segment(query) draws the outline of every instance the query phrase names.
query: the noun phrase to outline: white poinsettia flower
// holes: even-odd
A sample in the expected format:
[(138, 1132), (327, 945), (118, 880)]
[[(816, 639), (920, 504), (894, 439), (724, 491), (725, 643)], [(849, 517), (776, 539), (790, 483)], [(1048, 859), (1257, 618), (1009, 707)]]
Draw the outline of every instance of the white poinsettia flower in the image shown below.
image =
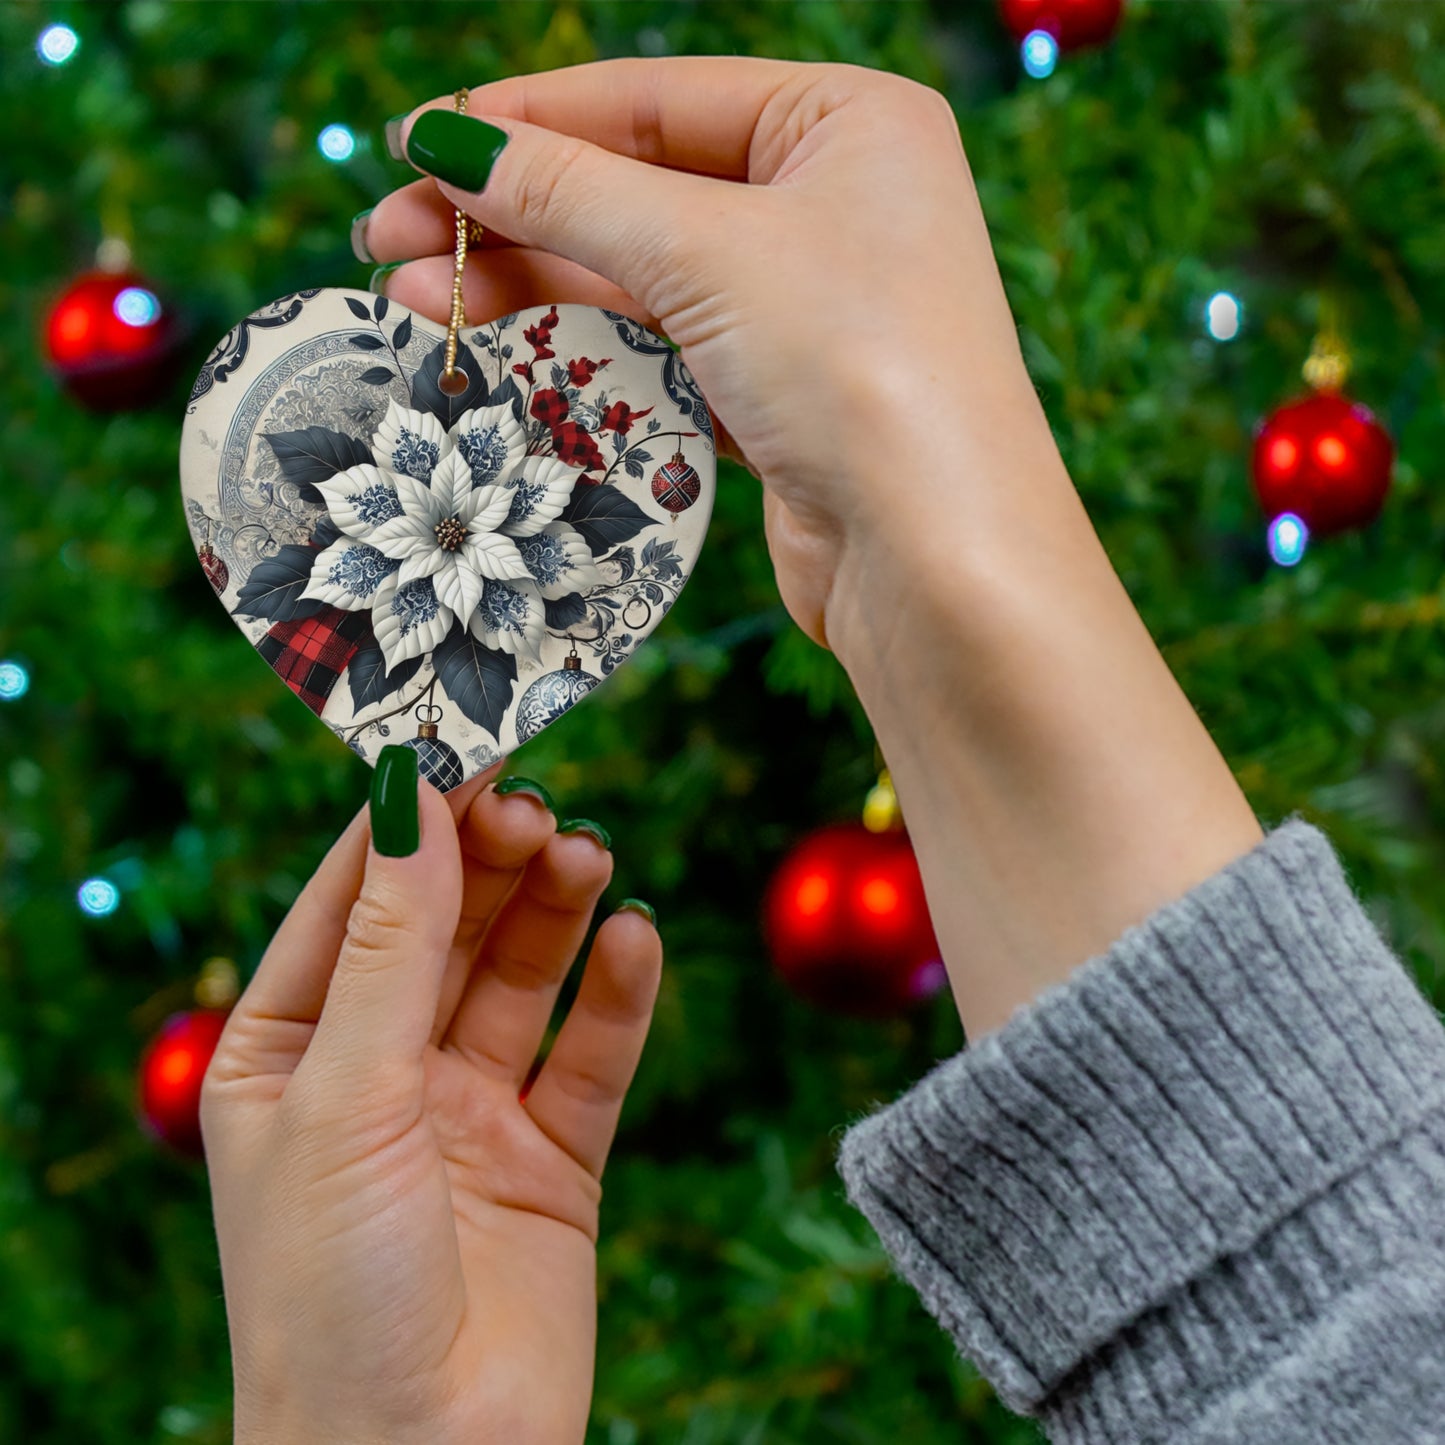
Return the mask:
[(370, 444), (375, 462), (353, 466), (316, 485), (341, 536), (318, 553), (303, 595), (350, 611), (368, 610), (388, 669), (433, 650), (459, 625), (485, 645), (536, 661), (546, 630), (544, 603), (596, 585), (601, 581), (584, 536), (559, 519), (573, 493), (579, 471), (557, 458), (526, 456), (526, 433), (509, 404), (469, 410), (448, 431), (434, 415), (398, 406), (393, 399)]
[(397, 475), (410, 477), (424, 483), (428, 481), (446, 446), (448, 439), (440, 421), (433, 415), (402, 408), (393, 399), (389, 401), (387, 414), (372, 438), (372, 451), (378, 463)]
[(494, 484), (513, 474), (526, 458), (526, 431), (515, 418), (509, 402), (498, 406), (478, 408), (464, 414), (452, 428), (448, 436), (452, 446), (459, 451), (470, 467), (474, 486)]
[(505, 483), (512, 493), (511, 507), (507, 518), (500, 530), (512, 537), (531, 536), (559, 517), (569, 501), (578, 476), (578, 471), (554, 457), (528, 457)]
[(533, 661), (539, 661), (541, 644), (545, 635), (545, 613), (542, 594), (536, 583), (528, 579), (514, 580), (487, 580), (484, 584), (481, 599), (469, 619), (471, 633), (486, 646)]
[(528, 572), (538, 587), (543, 599), (552, 600), (599, 585), (603, 580), (593, 560), (591, 549), (581, 534), (565, 522), (552, 521), (534, 535), (518, 538), (516, 545)]
[(372, 611), (374, 631), (386, 659), (388, 671), (403, 662), (431, 651), (448, 635), (456, 615), (439, 601), (433, 581), (429, 576), (401, 585), (394, 573), (378, 588)]

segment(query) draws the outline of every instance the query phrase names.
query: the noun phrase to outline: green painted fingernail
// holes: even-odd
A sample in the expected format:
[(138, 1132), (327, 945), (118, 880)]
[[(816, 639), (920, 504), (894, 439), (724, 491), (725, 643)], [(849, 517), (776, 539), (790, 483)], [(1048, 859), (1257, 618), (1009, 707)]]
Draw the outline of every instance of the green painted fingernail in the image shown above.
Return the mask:
[(465, 191), (479, 192), (485, 187), (495, 162), (510, 138), (505, 132), (486, 122), (448, 110), (431, 109), (422, 113), (413, 125), (406, 142), (406, 158), (417, 167)]
[(382, 749), (373, 774), (370, 797), (370, 814), (373, 842), (378, 853), (390, 857), (409, 856), (417, 851), (419, 844), (418, 755), (412, 748), (390, 744)]
[(357, 260), (365, 264), (375, 264), (376, 258), (371, 254), (366, 242), (366, 229), (373, 208), (367, 208), (356, 215), (351, 222), (350, 231), (350, 245)]
[(384, 128), (385, 143), (387, 151), (394, 160), (401, 161), (405, 159), (402, 144), (401, 134), (403, 125), (410, 112), (387, 118)]
[(594, 821), (586, 819), (571, 819), (560, 824), (557, 830), (559, 834), (585, 833), (591, 836), (605, 849), (611, 849), (611, 838), (606, 829)]
[(629, 898), (624, 900), (618, 905), (617, 912), (632, 911), (643, 915), (654, 927), (656, 923), (656, 914), (652, 906), (640, 899)]
[(536, 798), (550, 811), (555, 812), (555, 804), (549, 792), (541, 783), (516, 775), (512, 775), (494, 784), (494, 792), (504, 796), (516, 793), (522, 793)]
[(406, 262), (394, 262), (377, 267), (372, 273), (368, 287), (369, 291), (377, 295), (385, 295), (386, 279), (390, 274)]

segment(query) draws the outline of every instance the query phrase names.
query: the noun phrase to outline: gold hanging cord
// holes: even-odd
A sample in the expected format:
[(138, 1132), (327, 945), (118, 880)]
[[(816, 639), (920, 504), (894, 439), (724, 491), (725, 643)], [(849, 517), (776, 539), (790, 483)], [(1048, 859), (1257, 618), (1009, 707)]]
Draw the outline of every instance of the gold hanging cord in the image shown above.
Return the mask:
[[(438, 383), (440, 390), (448, 396), (458, 396), (466, 390), (471, 380), (464, 371), (456, 367), (459, 331), (465, 323), (463, 295), (463, 276), (469, 240), (480, 244), (484, 230), (479, 223), (472, 222), (462, 210), (455, 210), (455, 260), (451, 312), (446, 339), (445, 366)], [(468, 89), (458, 89), (454, 95), (454, 107), (458, 113), (465, 114), (469, 103)]]

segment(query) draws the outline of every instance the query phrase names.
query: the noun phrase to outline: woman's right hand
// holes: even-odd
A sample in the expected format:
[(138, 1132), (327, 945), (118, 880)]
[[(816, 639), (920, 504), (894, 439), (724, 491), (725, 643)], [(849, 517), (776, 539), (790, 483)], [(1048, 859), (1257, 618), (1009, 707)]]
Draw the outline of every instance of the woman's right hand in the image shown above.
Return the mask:
[[(365, 226), (365, 243), (377, 261), (415, 260), (387, 275), (386, 295), (440, 322), (449, 316), (455, 204), (505, 240), (470, 256), (464, 283), (468, 315), (479, 319), (558, 300), (627, 312), (677, 342), (720, 424), (720, 443), (764, 482), (767, 535), (781, 594), (793, 617), (812, 638), (838, 650), (857, 606), (874, 602), (881, 548), (914, 558), (940, 515), (955, 519), (937, 546), (953, 555), (1005, 501), (987, 488), (1001, 448), (1016, 471), (1068, 483), (1023, 361), (953, 114), (938, 92), (894, 75), (855, 67), (722, 57), (609, 61), (496, 82), (471, 91), (469, 114), (451, 127), (483, 166), (498, 137), (479, 121), (492, 121), (509, 135), (480, 193), (449, 185), (433, 157), (433, 181), (416, 182), (379, 202)], [(389, 130), (402, 152), (420, 110)], [(422, 108), (451, 110), (449, 97)]]
[[(375, 207), (366, 236), (377, 259), (422, 257), (389, 276), (387, 295), (440, 321), (449, 313), (455, 205), (506, 239), (475, 260), (465, 279), (469, 315), (493, 316), (553, 300), (621, 309), (677, 341), (723, 431), (723, 444), (763, 481), (767, 537), (780, 592), (794, 619), (846, 667), (886, 755), (915, 847), (941, 952), (969, 1035), (985, 1032), (1136, 923), (1256, 844), (1261, 830), (1218, 750), (1163, 661), (1096, 537), (1063, 463), (1023, 360), (956, 124), (942, 96), (900, 77), (851, 67), (718, 57), (613, 61), (497, 82), (471, 91), (469, 115), (492, 120), (509, 139), (471, 117), (445, 119), (471, 190), (423, 180)], [(403, 144), (416, 126), (416, 112), (393, 130)]]

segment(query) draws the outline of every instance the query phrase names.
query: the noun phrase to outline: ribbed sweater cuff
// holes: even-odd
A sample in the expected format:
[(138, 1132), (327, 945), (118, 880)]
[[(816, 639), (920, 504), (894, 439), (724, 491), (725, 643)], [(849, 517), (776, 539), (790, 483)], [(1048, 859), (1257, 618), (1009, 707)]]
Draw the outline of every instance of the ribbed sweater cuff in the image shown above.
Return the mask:
[[(1329, 1257), (1316, 1234), (1327, 1207), (1332, 1229), (1371, 1233), (1370, 1205), (1350, 1206), (1355, 1178), (1445, 1105), (1445, 1037), (1439, 1021), (1361, 909), (1324, 834), (1292, 819), (1243, 857), (1137, 927), (991, 1035), (936, 1068), (902, 1098), (849, 1129), (838, 1160), (849, 1194), (933, 1314), (1015, 1410), (1078, 1410), (1090, 1370), (1139, 1371), (1129, 1339), (1148, 1333), (1148, 1369), (1163, 1385), (1195, 1377), (1201, 1358), (1239, 1357), (1239, 1320), (1267, 1334), (1270, 1295), (1300, 1299), (1300, 1274)], [(1133, 1439), (1152, 1433), (1125, 1419), (1102, 1436)]]

